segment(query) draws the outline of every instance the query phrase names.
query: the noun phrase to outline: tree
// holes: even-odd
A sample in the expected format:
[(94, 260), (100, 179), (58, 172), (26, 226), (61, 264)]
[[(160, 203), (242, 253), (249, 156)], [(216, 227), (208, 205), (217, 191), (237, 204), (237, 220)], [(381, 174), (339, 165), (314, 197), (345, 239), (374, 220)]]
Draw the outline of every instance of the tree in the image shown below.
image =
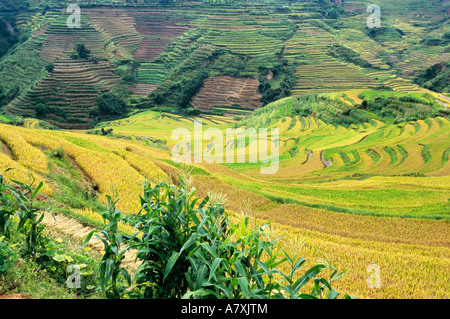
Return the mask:
[(77, 44), (75, 49), (78, 54), (78, 57), (82, 59), (88, 59), (90, 57), (91, 51), (86, 48), (84, 44)]
[(43, 103), (39, 103), (36, 107), (36, 117), (40, 118), (44, 118), (46, 116), (49, 111), (48, 107), (44, 104)]
[(92, 113), (92, 115), (97, 116), (120, 116), (125, 114), (127, 110), (127, 106), (123, 99), (111, 93), (106, 93), (97, 97), (97, 105), (96, 109)]
[(48, 72), (52, 72), (54, 69), (54, 65), (52, 62), (50, 65), (49, 63), (46, 67), (46, 69)]

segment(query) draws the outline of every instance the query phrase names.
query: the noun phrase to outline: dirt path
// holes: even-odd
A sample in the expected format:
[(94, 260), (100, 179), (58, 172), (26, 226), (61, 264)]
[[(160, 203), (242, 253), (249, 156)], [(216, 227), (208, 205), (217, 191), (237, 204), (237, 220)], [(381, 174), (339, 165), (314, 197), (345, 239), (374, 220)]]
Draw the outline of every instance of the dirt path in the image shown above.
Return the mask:
[[(95, 229), (93, 228), (84, 226), (76, 220), (68, 217), (61, 214), (55, 215), (55, 220), (51, 214), (46, 214), (42, 222), (48, 227), (59, 231), (67, 235), (71, 236), (75, 238), (84, 240), (84, 237), (91, 231)], [(134, 271), (139, 266), (135, 261), (136, 250), (130, 250), (126, 252), (125, 257), (122, 264), (127, 270)], [(99, 252), (104, 252), (104, 246), (101, 240), (93, 236), (90, 240), (87, 245), (93, 249)]]
[(445, 99), (446, 100), (450, 102), (450, 97), (444, 96), (446, 95), (441, 94), (440, 96), (439, 94), (439, 98)]

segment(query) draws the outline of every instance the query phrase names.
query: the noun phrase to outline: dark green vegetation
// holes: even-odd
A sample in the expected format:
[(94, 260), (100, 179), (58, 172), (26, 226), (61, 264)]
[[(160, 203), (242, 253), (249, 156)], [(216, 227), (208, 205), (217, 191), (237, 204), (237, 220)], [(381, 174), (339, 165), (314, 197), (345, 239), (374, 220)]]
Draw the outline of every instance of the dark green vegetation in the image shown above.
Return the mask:
[[(397, 96), (393, 95), (387, 96), (373, 96), (369, 97), (363, 93), (361, 96), (364, 100), (358, 109), (370, 112), (370, 113), (374, 114), (373, 118), (380, 117), (389, 122), (397, 123), (425, 119), (429, 117), (443, 116), (448, 117), (450, 112), (442, 110), (439, 104), (437, 104), (431, 96), (423, 96), (420, 98), (409, 95)], [(365, 118), (370, 120), (370, 117)]]
[(331, 46), (329, 51), (332, 56), (336, 58), (341, 59), (349, 63), (352, 63), (359, 66), (366, 68), (370, 68), (373, 66), (369, 62), (361, 58), (359, 53), (358, 53), (353, 50), (340, 45), (335, 45)]
[(450, 93), (450, 63), (448, 62), (446, 63), (439, 63), (432, 66), (421, 72), (417, 78), (415, 79), (415, 83), (419, 84), (419, 85), (431, 90), (438, 92), (445, 92)]
[(19, 42), (18, 36), (16, 34), (17, 30), (13, 29), (15, 28), (10, 24), (10, 22), (5, 20), (4, 18), (0, 18), (0, 57), (7, 53), (10, 48), (15, 44)]
[(90, 57), (91, 53), (91, 51), (87, 49), (85, 45), (83, 44), (77, 44), (75, 47), (75, 52), (76, 50), (77, 54), (76, 58), (84, 59), (88, 59)]
[[(260, 83), (258, 90), (262, 95), (261, 99), (262, 105), (266, 105), (272, 102), (282, 98), (290, 96), (293, 88), (296, 82), (295, 68), (292, 64), (290, 67), (285, 59), (282, 62), (276, 65), (272, 69), (268, 69), (264, 67), (260, 67), (260, 73), (258, 79)], [(269, 80), (267, 80), (265, 76), (267, 76), (270, 71), (274, 78), (280, 78), (281, 80), (275, 85)]]
[(117, 117), (126, 114), (127, 110), (127, 106), (125, 102), (119, 97), (113, 94), (109, 93), (102, 94), (104, 95), (97, 96), (97, 104), (95, 108), (91, 111), (90, 115), (97, 119), (97, 120), (102, 119), (116, 118)]

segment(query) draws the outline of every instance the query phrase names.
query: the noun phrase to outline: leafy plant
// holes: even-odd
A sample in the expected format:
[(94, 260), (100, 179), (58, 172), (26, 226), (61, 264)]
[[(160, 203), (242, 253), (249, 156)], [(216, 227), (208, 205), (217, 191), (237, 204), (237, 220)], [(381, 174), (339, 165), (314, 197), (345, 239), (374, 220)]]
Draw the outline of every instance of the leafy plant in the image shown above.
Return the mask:
[[(142, 208), (135, 217), (139, 221), (143, 234), (142, 239), (134, 238), (137, 243), (133, 246), (139, 249), (137, 259), (142, 261), (133, 278), (134, 286), (133, 296), (148, 298), (317, 298), (325, 297), (336, 298), (339, 294), (330, 284), (345, 273), (338, 273), (336, 269), (323, 264), (317, 265), (309, 269), (301, 277), (297, 274), (305, 262), (304, 257), (294, 261), (286, 252), (278, 253), (276, 244), (279, 238), (271, 241), (265, 231), (266, 225), (249, 230), (249, 217), (244, 218), (236, 224), (230, 222), (221, 203), (212, 200), (207, 196), (198, 204), (199, 198), (194, 197), (196, 189), (190, 189), (179, 175), (180, 187), (163, 183), (153, 187), (149, 184), (144, 184), (144, 195), (141, 199)], [(317, 276), (326, 268), (334, 270), (329, 279)], [(314, 282), (312, 291), (308, 294), (301, 291), (312, 278)], [(287, 263), (291, 270), (286, 274), (276, 268)]]
[(34, 199), (44, 185), (42, 181), (35, 187), (33, 186), (35, 181), (34, 177), (31, 175), (32, 181), (28, 184), (27, 184), (14, 180), (11, 181), (17, 185), (19, 189), (23, 189), (24, 192), (18, 190), (13, 187), (9, 187), (10, 192), (15, 196), (18, 206), (16, 213), (18, 215), (19, 219), (17, 230), (25, 234), (27, 243), (26, 252), (30, 255), (35, 255), (37, 251), (43, 243), (43, 238), (42, 234), (45, 227), (42, 223), (44, 216), (44, 212), (41, 212), (40, 209), (34, 206)]
[(87, 251), (73, 251), (63, 239), (55, 239), (47, 237), (46, 240), (45, 249), (39, 253), (39, 255), (36, 260), (37, 264), (59, 284), (63, 286), (67, 285), (68, 274), (74, 269), (69, 267), (71, 266), (79, 269), (79, 285), (75, 291), (77, 295), (85, 297), (92, 294), (96, 285), (93, 271), (97, 265), (97, 263)]
[[(128, 284), (128, 286), (131, 285), (131, 278), (128, 272), (125, 268), (121, 267), (121, 263), (125, 257), (125, 253), (132, 247), (128, 245), (123, 248), (123, 236), (118, 233), (118, 222), (121, 216), (121, 212), (116, 209), (116, 204), (118, 199), (113, 200), (111, 196), (107, 195), (109, 209), (102, 214), (103, 218), (109, 222), (103, 230), (93, 230), (85, 237), (84, 245), (86, 245), (94, 234), (97, 239), (102, 241), (104, 245), (104, 253), (101, 261), (95, 271), (96, 276), (99, 280), (101, 290), (105, 293), (106, 298), (111, 299), (120, 299), (123, 295), (127, 287), (123, 282), (123, 278)], [(99, 233), (101, 236), (95, 233)]]
[[(280, 253), (275, 253), (277, 242), (280, 238), (273, 240), (267, 239), (268, 234), (264, 230), (269, 224), (253, 229), (249, 229), (249, 218), (245, 217), (238, 224), (230, 224), (226, 217), (219, 214), (212, 217), (203, 215), (202, 221), (198, 226), (204, 229), (198, 229), (193, 235), (195, 239), (193, 251), (189, 260), (191, 264), (190, 273), (190, 290), (182, 298), (199, 297), (260, 299), (258, 298), (295, 299), (315, 299), (326, 295), (333, 300), (339, 293), (331, 287), (331, 281), (340, 277), (345, 273), (337, 274), (336, 268), (329, 281), (321, 277), (315, 278), (327, 265), (319, 264), (307, 270), (303, 276), (296, 280), (294, 279), (306, 260), (302, 257), (295, 261), (284, 251)], [(302, 293), (301, 289), (314, 277), (314, 288), (310, 294)], [(277, 268), (286, 262), (291, 270), (286, 274)], [(231, 239), (235, 237), (239, 238), (235, 241)]]
[[(135, 246), (138, 250), (137, 258), (142, 261), (135, 274), (134, 280), (139, 287), (143, 286), (142, 297), (147, 298), (181, 298), (186, 292), (189, 287), (188, 280), (185, 275), (189, 268), (188, 253), (184, 246), (194, 230), (192, 226), (196, 212), (194, 208), (197, 200), (192, 200), (194, 193), (175, 186), (162, 183), (153, 188), (148, 183), (144, 185), (144, 195), (141, 199), (142, 207), (136, 217), (140, 221), (143, 232), (142, 239)], [(201, 203), (201, 207), (206, 203)]]

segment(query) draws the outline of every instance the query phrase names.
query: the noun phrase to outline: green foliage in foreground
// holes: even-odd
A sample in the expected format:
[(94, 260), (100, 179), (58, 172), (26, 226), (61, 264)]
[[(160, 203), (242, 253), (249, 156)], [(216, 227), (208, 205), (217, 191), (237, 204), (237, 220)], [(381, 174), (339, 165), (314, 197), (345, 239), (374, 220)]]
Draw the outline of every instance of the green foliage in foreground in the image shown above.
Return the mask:
[[(149, 184), (143, 185), (142, 207), (138, 214), (125, 217), (115, 207), (117, 201), (108, 196), (109, 208), (102, 215), (108, 224), (101, 230), (92, 231), (85, 239), (85, 245), (94, 235), (104, 243), (104, 252), (100, 262), (95, 262), (93, 258), (84, 253), (75, 253), (67, 248), (66, 244), (44, 235), (43, 214), (35, 200), (43, 184), (34, 187), (34, 183), (27, 184), (17, 181), (10, 183), (0, 175), (0, 278), (8, 285), (7, 290), (11, 291), (12, 282), (18, 280), (18, 274), (12, 270), (15, 261), (21, 260), (26, 267), (23, 274), (28, 276), (28, 269), (35, 269), (50, 287), (55, 286), (63, 297), (91, 296), (96, 288), (105, 298), (247, 298), (300, 299), (337, 298), (339, 294), (332, 286), (332, 282), (345, 274), (327, 264), (317, 264), (300, 274), (306, 261), (302, 258), (294, 259), (277, 244), (279, 239), (271, 239), (264, 229), (268, 226), (250, 228), (248, 216), (235, 224), (229, 220), (222, 204), (207, 197), (202, 200), (194, 197), (196, 189), (189, 190), (182, 178), (180, 187), (163, 183), (153, 187)], [(79, 269), (82, 276), (82, 285), (74, 294), (65, 288), (68, 264)], [(139, 266), (133, 275), (121, 265), (129, 249), (136, 249)], [(118, 221), (125, 221), (142, 229), (132, 236), (119, 234)], [(326, 271), (332, 275), (325, 277), (320, 275)], [(40, 291), (35, 293), (45, 298)], [(348, 294), (344, 298), (354, 298)], [(280, 268), (289, 270), (284, 273)]]
[[(94, 292), (95, 284), (93, 277), (94, 259), (84, 251), (74, 251), (68, 248), (68, 243), (45, 236), (45, 226), (42, 222), (45, 212), (40, 209), (41, 204), (35, 199), (43, 185), (42, 181), (34, 187), (34, 179), (28, 184), (13, 180), (9, 181), (0, 174), (0, 294), (17, 291), (23, 293), (32, 298), (73, 298), (90, 296)], [(79, 288), (75, 291), (70, 291), (66, 285), (68, 267), (69, 263), (75, 269), (79, 270), (81, 276)]]
[[(318, 264), (299, 274), (305, 262), (305, 258), (293, 259), (287, 252), (278, 253), (276, 244), (279, 239), (271, 240), (263, 229), (268, 225), (250, 229), (248, 216), (235, 224), (229, 220), (222, 205), (211, 200), (208, 196), (201, 201), (194, 197), (196, 189), (188, 190), (184, 181), (180, 177), (181, 187), (162, 183), (153, 187), (148, 184), (144, 184), (144, 194), (141, 198), (142, 207), (138, 214), (127, 218), (128, 222), (137, 226), (142, 230), (129, 237), (123, 237), (117, 233), (120, 214), (115, 208), (115, 202), (109, 197), (110, 209), (102, 215), (110, 223), (101, 231), (92, 232), (86, 237), (85, 244), (97, 232), (103, 236), (96, 236), (105, 244), (105, 252), (96, 272), (107, 298), (223, 298), (229, 299), (246, 298), (300, 299), (337, 298), (339, 292), (332, 288), (332, 282), (345, 274), (329, 265)], [(137, 249), (137, 260), (141, 263), (132, 277), (126, 269), (121, 267), (121, 263), (128, 249)], [(326, 269), (331, 270), (331, 275), (328, 279), (319, 275)], [(279, 270), (281, 266), (286, 266), (290, 269), (286, 274)], [(309, 293), (305, 293), (306, 285), (312, 281)], [(128, 246), (123, 244), (125, 240), (132, 242)], [(348, 294), (344, 298), (354, 298)], [(137, 237), (142, 232), (142, 238)]]

